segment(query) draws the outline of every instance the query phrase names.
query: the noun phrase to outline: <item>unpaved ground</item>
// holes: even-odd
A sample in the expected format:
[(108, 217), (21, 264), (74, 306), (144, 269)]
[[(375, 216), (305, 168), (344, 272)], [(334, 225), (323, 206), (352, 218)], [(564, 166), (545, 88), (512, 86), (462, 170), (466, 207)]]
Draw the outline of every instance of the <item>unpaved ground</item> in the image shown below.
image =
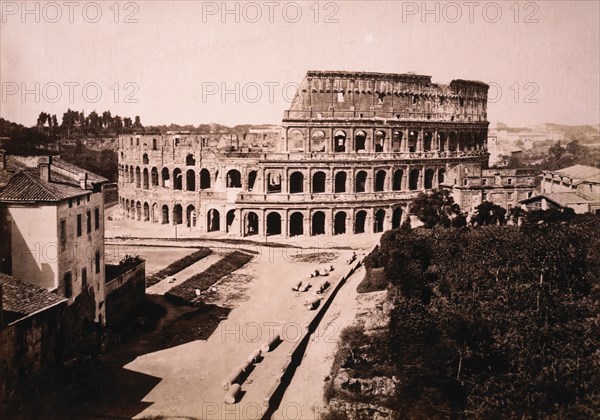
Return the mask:
[(172, 246), (145, 246), (135, 241), (126, 244), (122, 242), (116, 243), (110, 243), (105, 245), (105, 249), (106, 263), (111, 264), (118, 264), (121, 259), (127, 255), (138, 255), (145, 260), (146, 268), (146, 276), (153, 274), (174, 262), (196, 251), (198, 248), (192, 248)]

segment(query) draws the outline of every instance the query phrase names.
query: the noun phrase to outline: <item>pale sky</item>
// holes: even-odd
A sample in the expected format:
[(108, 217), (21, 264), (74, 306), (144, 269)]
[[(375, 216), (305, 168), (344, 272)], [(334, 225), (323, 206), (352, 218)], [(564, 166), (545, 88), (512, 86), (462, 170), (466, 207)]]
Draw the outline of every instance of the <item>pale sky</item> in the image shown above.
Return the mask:
[[(107, 111), (124, 116), (140, 116), (143, 124), (195, 124), (214, 122), (230, 125), (249, 123), (279, 123), (293, 93), (307, 70), (349, 70), (432, 75), (433, 82), (448, 83), (453, 79), (475, 79), (491, 84), (488, 118), (491, 122), (501, 121), (514, 126), (551, 122), (567, 124), (600, 124), (600, 9), (598, 1), (476, 2), (428, 2), (425, 7), (433, 12), (425, 15), (421, 1), (254, 2), (156, 1), (111, 1), (88, 2), (28, 2), (25, 11), (21, 1), (1, 1), (0, 44), (1, 117), (29, 126), (34, 125), (40, 111), (58, 114), (59, 123), (65, 109)], [(232, 12), (225, 15), (224, 5)]]

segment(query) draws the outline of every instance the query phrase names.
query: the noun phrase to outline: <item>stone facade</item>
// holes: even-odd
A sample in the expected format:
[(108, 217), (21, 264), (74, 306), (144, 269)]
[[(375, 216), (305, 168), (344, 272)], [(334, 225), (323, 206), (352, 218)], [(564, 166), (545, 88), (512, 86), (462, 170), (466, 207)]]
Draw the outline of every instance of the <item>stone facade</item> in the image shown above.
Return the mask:
[(487, 167), (487, 84), (475, 81), (455, 80), (447, 85), (432, 83), (430, 76), (410, 74), (390, 74), (311, 71), (307, 73), (289, 109), (285, 112), (277, 146), (255, 149), (256, 139), (233, 142), (225, 148), (201, 134), (181, 133), (125, 135), (119, 138), (119, 182), (120, 202), (128, 217), (151, 223), (184, 224), (201, 232), (226, 232), (235, 236), (276, 235), (285, 236), (379, 232), (399, 226), (408, 213), (411, 200), (419, 193), (443, 187), (447, 173), (460, 164), (480, 169)]

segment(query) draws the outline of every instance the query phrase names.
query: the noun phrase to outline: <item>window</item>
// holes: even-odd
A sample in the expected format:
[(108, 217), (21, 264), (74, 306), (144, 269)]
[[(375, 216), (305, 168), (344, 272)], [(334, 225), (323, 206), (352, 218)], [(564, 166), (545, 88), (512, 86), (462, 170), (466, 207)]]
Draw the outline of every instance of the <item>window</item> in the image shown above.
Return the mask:
[(482, 185), (487, 185), (487, 179), (483, 178), (482, 181)]
[(80, 197), (77, 197), (77, 205), (79, 206), (81, 204), (80, 199)]
[(68, 202), (68, 207), (71, 208), (72, 208), (73, 203), (72, 199), (69, 199)]
[(468, 179), (464, 179), (466, 180), (463, 180), (463, 185), (466, 186), (468, 185)]
[(81, 274), (82, 286), (83, 287), (85, 287), (87, 284), (87, 270), (86, 268), (82, 268)]
[(338, 92), (337, 95), (337, 102), (340, 103), (344, 102), (344, 92)]
[(513, 181), (512, 178), (508, 178), (507, 180), (507, 184), (510, 185), (512, 185)]
[(88, 194), (87, 197), (87, 202), (90, 202), (91, 198), (91, 194)]
[(61, 250), (63, 250), (66, 248), (67, 238), (67, 230), (66, 232), (67, 227), (66, 223), (66, 219), (61, 219), (60, 222), (60, 238)]
[(64, 291), (65, 297), (67, 297), (68, 298), (72, 296), (72, 277), (71, 272), (66, 272), (64, 275), (64, 287), (65, 293)]
[(77, 216), (77, 235), (79, 238), (82, 234), (82, 216), (83, 215), (79, 214)]
[(97, 206), (94, 210), (95, 228), (95, 230), (98, 230), (100, 227), (100, 220), (99, 209)]
[(513, 194), (514, 193), (511, 192), (507, 193), (507, 198), (508, 200), (512, 200), (513, 198)]
[(87, 233), (90, 234), (92, 230), (92, 223), (91, 216), (91, 212), (89, 209), (86, 213), (86, 223)]
[(100, 252), (98, 251), (96, 251), (95, 258), (95, 273), (98, 274), (100, 273)]
[(487, 193), (483, 193), (482, 196), (482, 200), (485, 201), (488, 199), (488, 195)]

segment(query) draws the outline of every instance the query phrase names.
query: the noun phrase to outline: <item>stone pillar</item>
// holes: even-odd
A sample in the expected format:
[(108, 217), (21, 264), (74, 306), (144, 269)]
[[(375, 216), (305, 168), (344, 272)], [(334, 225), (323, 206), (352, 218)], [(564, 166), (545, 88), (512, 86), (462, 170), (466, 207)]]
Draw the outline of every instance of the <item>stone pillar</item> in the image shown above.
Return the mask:
[(402, 131), (403, 133), (403, 137), (401, 143), (401, 152), (407, 152), (408, 150), (409, 134), (410, 130), (407, 128), (406, 128)]

